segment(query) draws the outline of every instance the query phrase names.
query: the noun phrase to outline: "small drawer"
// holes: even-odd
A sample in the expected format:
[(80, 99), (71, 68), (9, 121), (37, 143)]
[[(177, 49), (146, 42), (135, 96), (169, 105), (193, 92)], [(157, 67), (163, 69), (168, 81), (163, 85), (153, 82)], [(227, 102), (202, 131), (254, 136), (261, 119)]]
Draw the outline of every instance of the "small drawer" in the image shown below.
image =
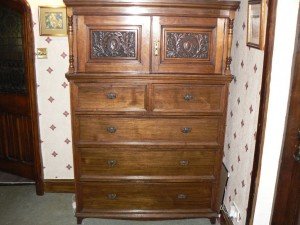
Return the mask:
[(121, 176), (173, 176), (181, 176), (194, 177), (209, 176), (213, 177), (214, 173), (216, 153), (216, 150), (187, 150), (159, 149), (154, 148), (152, 149), (146, 149), (142, 147), (130, 148), (131, 147), (115, 148), (80, 148), (80, 174), (81, 178), (92, 179), (100, 179), (104, 177)]
[(145, 107), (146, 85), (132, 85), (128, 86), (121, 84), (114, 84), (92, 83), (77, 83), (78, 91), (77, 109), (84, 110), (89, 110), (112, 111), (146, 111)]
[(216, 145), (219, 141), (219, 127), (222, 118), (213, 116), (209, 117), (189, 118), (182, 117), (178, 118), (147, 118), (125, 117), (112, 116), (108, 117), (100, 116), (78, 116), (79, 134), (79, 140), (85, 142), (113, 142), (121, 143), (164, 142), (172, 144), (188, 143), (193, 144), (207, 144)]
[(224, 85), (203, 85), (169, 84), (168, 85), (162, 84), (154, 84), (153, 110), (156, 112), (214, 112), (223, 112), (224, 108), (224, 92), (225, 90)]
[(78, 198), (81, 203), (80, 212), (105, 212), (139, 210), (140, 211), (168, 211), (177, 210), (186, 211), (207, 210), (211, 208), (212, 185), (211, 183), (139, 183), (132, 182), (122, 183), (116, 182), (112, 183), (106, 182), (86, 182), (77, 184)]

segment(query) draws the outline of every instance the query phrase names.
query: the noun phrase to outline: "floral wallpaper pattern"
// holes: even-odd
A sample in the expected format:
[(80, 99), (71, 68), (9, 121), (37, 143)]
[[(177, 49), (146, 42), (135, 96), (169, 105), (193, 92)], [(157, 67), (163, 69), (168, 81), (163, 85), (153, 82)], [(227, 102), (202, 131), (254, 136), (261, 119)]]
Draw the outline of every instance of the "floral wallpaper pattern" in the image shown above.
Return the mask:
[(234, 26), (234, 32), (232, 54), (233, 62), (232, 60), (231, 68), (234, 78), (230, 86), (230, 90), (228, 107), (226, 132), (224, 152), (224, 163), (229, 171), (230, 175), (225, 193), (224, 203), (228, 211), (232, 203), (236, 203), (241, 213), (240, 223), (234, 221), (234, 224), (244, 225), (246, 221), (246, 216), (250, 187), (254, 153), (256, 138), (256, 132), (258, 119), (261, 83), (263, 66), (264, 52), (257, 49), (246, 47), (247, 31), (247, 14), (248, 0), (242, 0), (236, 15)]
[[(48, 0), (28, 0), (31, 7), (34, 25), (35, 48), (47, 48), (48, 52), (48, 59), (36, 59), (36, 69), (37, 87), (40, 129), (41, 142), (44, 171), (44, 179), (73, 179), (73, 169), (72, 146), (71, 128), (70, 107), (69, 86), (65, 74), (68, 70), (68, 41), (67, 37), (55, 37), (39, 36), (39, 28), (38, 7), (50, 5)], [(51, 0), (51, 6), (55, 5), (60, 6), (64, 5), (62, 0)]]

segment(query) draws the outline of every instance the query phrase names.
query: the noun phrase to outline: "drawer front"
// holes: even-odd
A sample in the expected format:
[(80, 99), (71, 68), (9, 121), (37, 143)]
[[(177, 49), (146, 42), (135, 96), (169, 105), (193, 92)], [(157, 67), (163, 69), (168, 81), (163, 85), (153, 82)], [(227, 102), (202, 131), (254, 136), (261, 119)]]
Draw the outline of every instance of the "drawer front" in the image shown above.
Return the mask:
[(172, 210), (180, 210), (185, 211), (210, 209), (211, 207), (212, 184), (208, 183), (135, 183), (131, 182), (125, 183), (96, 183), (91, 182), (87, 183), (81, 183), (77, 186), (79, 202), (81, 202), (81, 206), (78, 207), (82, 212), (125, 211), (129, 210), (152, 211), (159, 210), (163, 211)]
[(78, 116), (79, 128), (79, 140), (86, 142), (122, 142), (136, 143), (147, 142), (166, 142), (176, 144), (180, 143), (211, 144), (217, 144), (219, 139), (219, 125), (221, 122), (221, 117), (203, 117), (194, 119), (186, 118), (130, 118), (122, 117)]
[(223, 99), (225, 88), (221, 85), (192, 85), (178, 84), (174, 85), (156, 84), (154, 86), (154, 94), (153, 105), (154, 111), (163, 112), (223, 112), (224, 104), (224, 97)]
[(113, 111), (146, 111), (145, 107), (146, 85), (135, 85), (128, 86), (120, 84), (116, 84), (86, 83), (81, 83), (77, 85), (78, 87), (78, 95), (77, 108), (83, 110), (90, 110)]
[(143, 150), (143, 148), (138, 149), (130, 148), (80, 148), (80, 172), (81, 178), (100, 178), (104, 176), (185, 176), (214, 176), (214, 168), (216, 153), (214, 150), (162, 150)]

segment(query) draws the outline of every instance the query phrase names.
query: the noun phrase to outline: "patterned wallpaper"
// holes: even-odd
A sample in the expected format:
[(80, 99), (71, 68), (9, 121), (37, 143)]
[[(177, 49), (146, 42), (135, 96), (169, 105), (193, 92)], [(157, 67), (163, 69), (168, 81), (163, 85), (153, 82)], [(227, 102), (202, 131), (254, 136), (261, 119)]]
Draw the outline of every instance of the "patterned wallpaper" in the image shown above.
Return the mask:
[(234, 224), (245, 225), (249, 193), (250, 189), (251, 176), (256, 138), (256, 132), (258, 120), (260, 93), (264, 52), (253, 48), (246, 47), (247, 27), (247, 14), (248, 0), (242, 0), (240, 7), (236, 14), (234, 29), (233, 47), (232, 52), (233, 58), (231, 70), (235, 77), (230, 86), (229, 102), (228, 106), (227, 123), (224, 152), (224, 162), (230, 173), (230, 175), (225, 195), (224, 203), (227, 209), (230, 210), (230, 205), (234, 202), (236, 203), (241, 212), (241, 222)]
[[(240, 8), (236, 15), (234, 30), (232, 71), (235, 76), (234, 80), (231, 84), (230, 89), (225, 147), (224, 162), (231, 174), (228, 184), (225, 196), (225, 204), (227, 209), (230, 209), (230, 205), (233, 201), (237, 204), (241, 211), (241, 224), (245, 224), (246, 213), (255, 143), (256, 130), (260, 93), (259, 95), (261, 80), (264, 52), (246, 46), (247, 24), (247, 0), (242, 0)], [(31, 6), (33, 15), (35, 40), (35, 47), (44, 47), (48, 48), (48, 59), (36, 59), (36, 71), (38, 90), (38, 102), (40, 117), (40, 123), (41, 141), (44, 170), (44, 175), (45, 179), (73, 179), (73, 172), (72, 145), (70, 112), (69, 89), (68, 81), (66, 80), (64, 75), (68, 68), (68, 44), (67, 37), (49, 37), (39, 36), (38, 11), (38, 6), (50, 5), (48, 0), (27, 0)], [(51, 0), (51, 5), (63, 5), (63, 0)]]
[(59, 6), (64, 5), (62, 0), (28, 0), (32, 10), (34, 26), (35, 48), (48, 48), (48, 59), (36, 59), (36, 66), (37, 88), (39, 115), (41, 142), (44, 171), (44, 179), (73, 179), (72, 141), (71, 131), (69, 87), (68, 82), (64, 76), (68, 69), (68, 41), (67, 37), (54, 37), (40, 36), (39, 33), (38, 7), (50, 5), (53, 6)]

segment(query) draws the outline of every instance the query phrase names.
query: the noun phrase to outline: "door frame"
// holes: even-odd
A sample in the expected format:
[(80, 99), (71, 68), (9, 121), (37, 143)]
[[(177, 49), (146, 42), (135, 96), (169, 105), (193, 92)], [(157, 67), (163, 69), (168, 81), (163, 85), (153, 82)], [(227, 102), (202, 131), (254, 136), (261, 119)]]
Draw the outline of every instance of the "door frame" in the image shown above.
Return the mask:
[[(273, 211), (271, 220), (271, 224), (282, 224), (282, 220), (289, 223), (293, 222), (292, 218), (288, 210), (293, 206), (289, 206), (291, 198), (291, 188), (293, 184), (293, 175), (292, 171), (294, 171), (296, 166), (298, 167), (297, 163), (291, 155), (295, 153), (295, 149), (290, 149), (294, 143), (293, 138), (295, 138), (296, 134), (291, 133), (291, 127), (294, 122), (292, 118), (293, 107), (297, 107), (293, 99), (296, 97), (294, 91), (298, 90), (300, 89), (300, 83), (296, 84), (300, 79), (300, 67), (297, 63), (297, 61), (300, 61), (298, 57), (300, 57), (299, 53), (300, 45), (300, 11), (299, 9), (298, 18), (296, 36), (294, 51), (294, 55), (292, 73), (291, 91), (289, 97), (289, 103), (287, 115), (287, 119), (285, 127), (285, 136), (283, 141), (284, 145), (282, 151), (281, 161), (278, 172), (277, 183), (274, 196), (275, 200), (274, 199)], [(282, 216), (289, 216), (285, 218)], [(296, 87), (297, 84), (299, 87)]]
[(29, 3), (25, 0), (14, 0), (11, 2), (7, 3), (7, 0), (0, 0), (0, 2), (8, 5), (15, 4), (16, 8), (21, 9), (22, 13), (23, 25), (23, 39), (25, 48), (24, 49), (25, 64), (25, 68), (27, 76), (27, 84), (31, 118), (32, 140), (33, 145), (32, 148), (34, 159), (34, 175), (37, 195), (44, 195), (43, 174), (43, 169), (41, 151), (39, 131), (38, 109), (37, 104), (37, 86), (36, 82), (35, 61), (35, 49), (34, 42), (33, 23), (31, 9)]
[(258, 120), (257, 129), (255, 149), (253, 162), (253, 166), (251, 178), (251, 181), (247, 211), (246, 225), (252, 225), (254, 217), (256, 203), (259, 186), (259, 182), (261, 173), (263, 150), (267, 118), (268, 108), (270, 89), (271, 73), (272, 69), (273, 55), (275, 35), (275, 26), (276, 22), (277, 6), (278, 0), (268, 0), (268, 11), (266, 31), (266, 39), (264, 57), (262, 78), (260, 103)]

